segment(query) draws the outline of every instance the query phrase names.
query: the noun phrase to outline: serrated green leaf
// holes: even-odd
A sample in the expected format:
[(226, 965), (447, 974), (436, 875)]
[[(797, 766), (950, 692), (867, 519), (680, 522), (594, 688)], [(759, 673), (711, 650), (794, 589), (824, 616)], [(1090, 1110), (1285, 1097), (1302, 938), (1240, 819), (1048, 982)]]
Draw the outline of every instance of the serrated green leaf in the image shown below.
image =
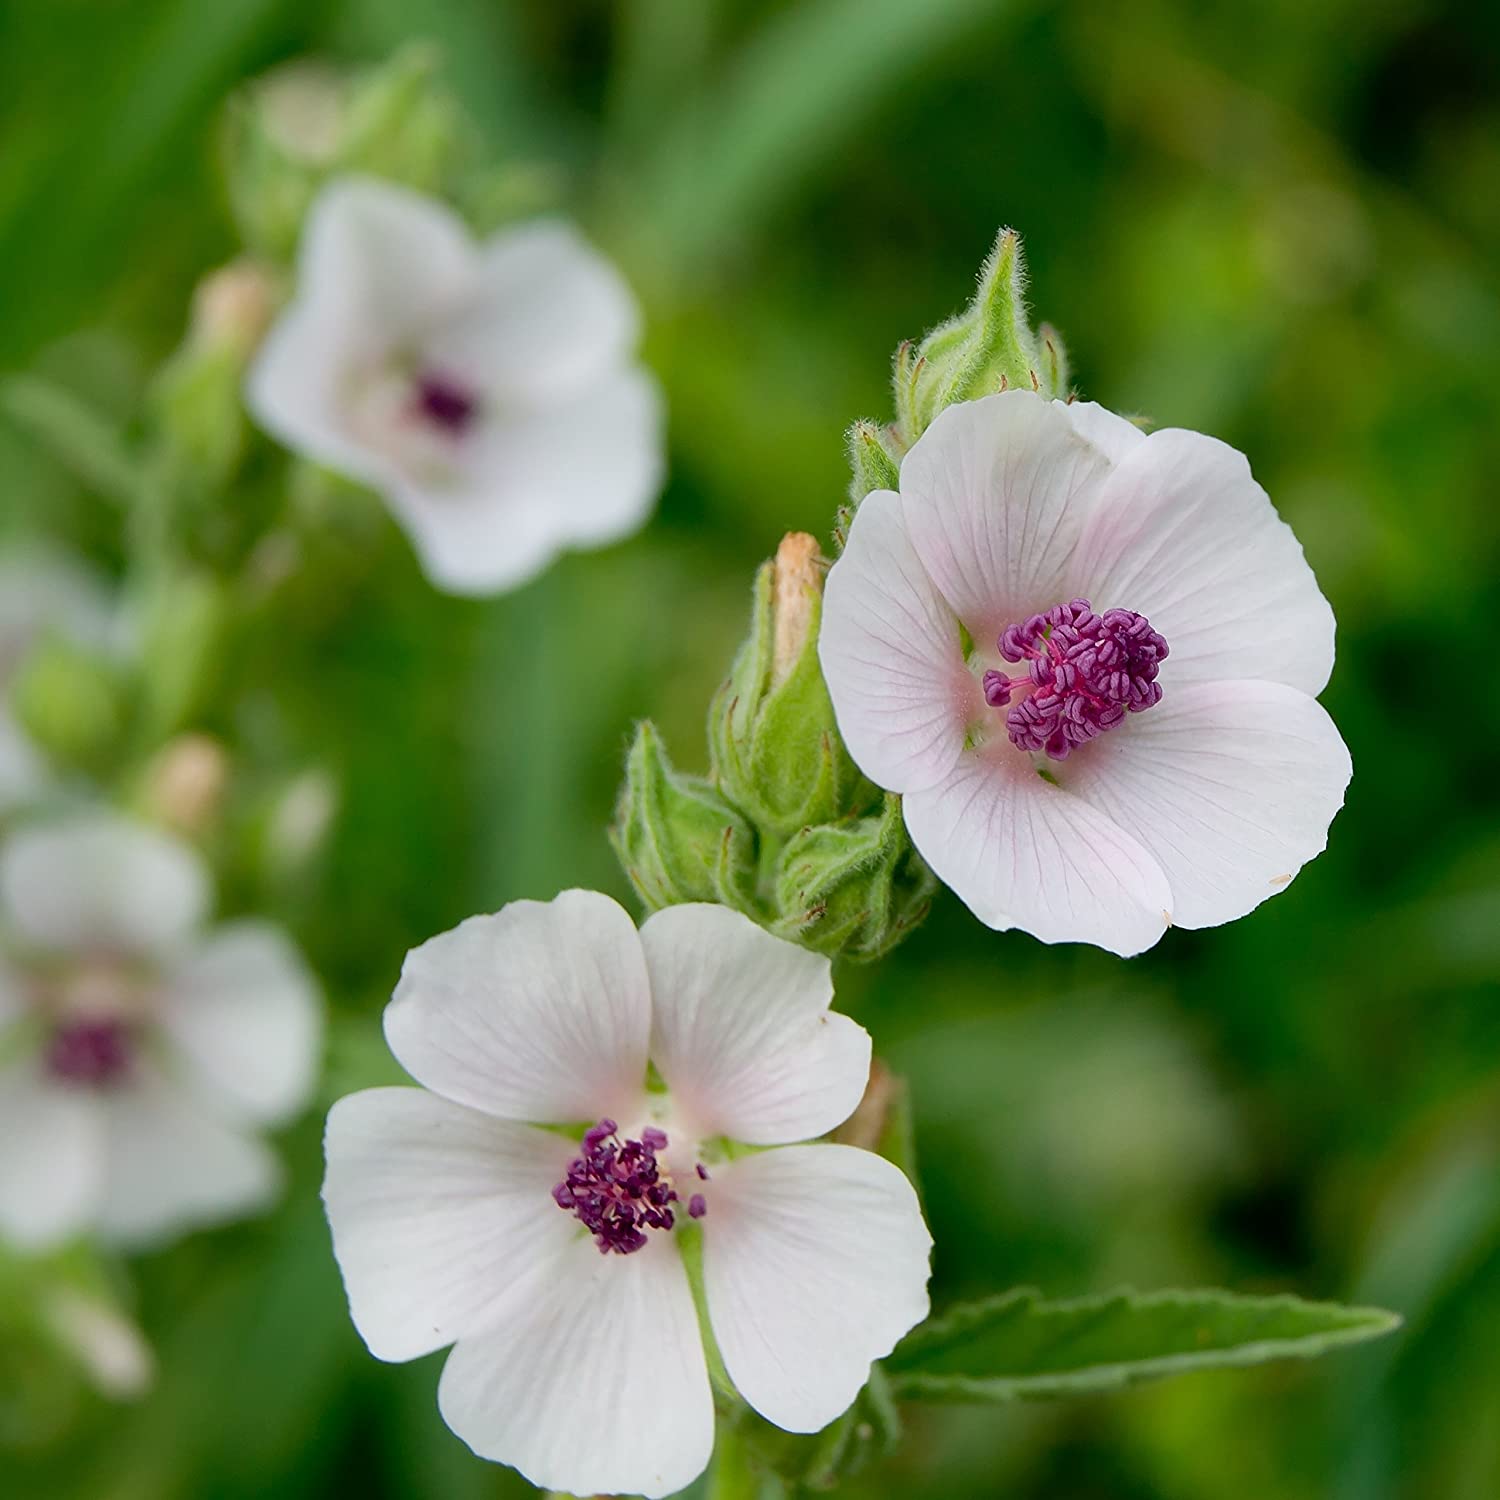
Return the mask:
[(1048, 1302), (1035, 1289), (1023, 1288), (956, 1308), (915, 1330), (893, 1353), (887, 1365), (896, 1395), (909, 1400), (983, 1402), (1082, 1394), (1189, 1371), (1252, 1365), (1278, 1358), (1305, 1358), (1388, 1333), (1401, 1323), (1396, 1315), (1380, 1309), (1307, 1302), (1290, 1295), (1258, 1297), (1213, 1290), (1136, 1293), (1126, 1290), (1094, 1297)]

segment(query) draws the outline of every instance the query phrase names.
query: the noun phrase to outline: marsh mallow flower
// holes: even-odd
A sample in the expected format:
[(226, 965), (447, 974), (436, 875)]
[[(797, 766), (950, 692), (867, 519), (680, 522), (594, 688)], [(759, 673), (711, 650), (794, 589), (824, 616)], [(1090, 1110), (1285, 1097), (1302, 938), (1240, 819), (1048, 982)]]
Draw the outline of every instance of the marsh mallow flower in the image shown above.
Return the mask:
[(877, 1360), (926, 1313), (929, 1239), (912, 1186), (890, 1161), (851, 1146), (804, 1143), (843, 1122), (859, 1103), (870, 1069), (870, 1037), (831, 1009), (830, 962), (770, 935), (727, 907), (671, 906), (637, 928), (618, 905), (601, 894), (570, 890), (549, 903), (522, 901), (435, 938), (410, 954), (384, 1024), (391, 1049), (422, 1088), (378, 1088), (343, 1098), (328, 1117), (325, 1200), (355, 1323), (374, 1355), (399, 1362), (454, 1344), (438, 1388), (443, 1419), (481, 1456), (513, 1465), (539, 1486), (574, 1493), (670, 1494), (694, 1480), (709, 1460), (715, 1424), (709, 1377), (683, 1242), (701, 1235), (701, 1287), (714, 1340), (740, 1396), (770, 1421), (793, 1432), (817, 1431), (848, 1408)]
[(862, 502), (827, 585), (819, 652), (842, 735), (860, 769), (902, 801), (911, 839), (935, 872), (990, 927), (1025, 929), (1046, 942), (1087, 941), (1128, 956), (1154, 944), (1168, 926), (1210, 927), (1243, 915), (1283, 887), (1323, 846), (1351, 773), (1348, 751), (1316, 697), (1332, 672), (1334, 619), (1297, 542), (1237, 451), (1209, 437), (1171, 428), (1148, 435), (1093, 403), (1068, 405), (1014, 390), (946, 408), (903, 458), (898, 491), (875, 491)]
[(410, 536), (428, 577), (449, 592), (480, 595), (515, 587), (540, 572), (564, 549), (601, 546), (636, 530), (654, 502), (663, 470), (660, 404), (653, 378), (634, 360), (640, 314), (620, 274), (563, 222), (537, 222), (502, 230), (481, 244), (444, 204), (384, 181), (345, 177), (323, 190), (310, 213), (301, 246), (296, 297), (268, 334), (249, 376), (248, 400), (259, 422), (294, 451), (379, 491)]
[(296, 952), (276, 928), (250, 920), (202, 930), (210, 893), (208, 876), (193, 850), (150, 827), (109, 815), (91, 814), (21, 830), (0, 849), (0, 1117), (0, 1235), (25, 1248), (39, 1248), (92, 1232), (122, 1245), (157, 1241), (195, 1224), (226, 1220), (261, 1207), (277, 1188), (278, 1161), (255, 1131), (290, 1117), (304, 1104), (313, 1085), (321, 1021), (317, 991)]

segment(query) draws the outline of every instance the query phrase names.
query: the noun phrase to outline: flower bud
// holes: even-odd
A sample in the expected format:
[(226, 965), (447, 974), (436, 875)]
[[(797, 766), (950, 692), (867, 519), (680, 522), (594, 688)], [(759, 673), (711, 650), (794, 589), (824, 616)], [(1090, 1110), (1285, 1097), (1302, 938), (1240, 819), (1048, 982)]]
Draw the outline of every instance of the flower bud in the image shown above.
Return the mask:
[(205, 276), (195, 291), (192, 317), (185, 340), (157, 375), (151, 395), (159, 429), (171, 452), (178, 472), (188, 471), (210, 487), (223, 486), (233, 478), (246, 448), (248, 427), (241, 394), (246, 367), (271, 319), (277, 300), (276, 282), (268, 269), (245, 257)]
[(229, 775), (229, 758), (222, 744), (211, 736), (189, 732), (171, 741), (157, 754), (147, 770), (144, 791), (145, 808), (153, 820), (190, 837), (197, 838), (213, 826), (221, 810)]
[(699, 901), (718, 902), (746, 911), (753, 903), (755, 837), (741, 816), (703, 779), (677, 773), (671, 766), (653, 725), (641, 722), (630, 752), (611, 839), (625, 872), (645, 905), (652, 911), (674, 904)]
[(709, 732), (712, 778), (725, 797), (765, 834), (787, 839), (809, 825), (833, 821), (866, 810), (879, 794), (854, 766), (839, 737), (817, 655), (824, 564), (814, 537), (794, 532), (783, 539), (774, 561), (761, 567), (754, 585), (751, 631), (710, 710)]
[(1052, 398), (1066, 395), (1068, 374), (1065, 352), (1055, 331), (1044, 325), (1041, 334), (1032, 333), (1024, 301), (1025, 269), (1020, 237), (1013, 230), (1003, 229), (981, 270), (976, 293), (965, 311), (928, 333), (919, 344), (903, 343), (895, 355), (893, 376), (896, 422), (887, 430), (859, 422), (851, 432), (852, 496), (855, 504), (872, 488), (892, 486), (871, 446), (871, 435), (895, 465), (944, 407), (1010, 388), (1032, 389)]
[(322, 184), (335, 174), (364, 173), (397, 181), (422, 191), (442, 192), (458, 171), (468, 142), (456, 102), (437, 78), (438, 59), (432, 49), (418, 45), (402, 49), (382, 66), (347, 74), (321, 64), (295, 61), (253, 82), (230, 102), (225, 125), (225, 156), (231, 205), (245, 240), (256, 251), (277, 260), (287, 260), (294, 250), (307, 209)]
[(156, 581), (145, 605), (141, 627), (139, 665), (145, 729), (153, 739), (177, 732), (203, 708), (222, 661), (231, 612), (226, 587), (206, 572), (165, 574)]
[(935, 886), (934, 878), (911, 846), (902, 820), (899, 797), (887, 795), (879, 812), (855, 819), (805, 828), (787, 842), (776, 862), (772, 903), (778, 915), (771, 929), (816, 951), (861, 960), (877, 959), (902, 939), (926, 914)]
[(28, 652), (10, 688), (11, 705), (27, 737), (48, 760), (63, 768), (98, 769), (118, 742), (126, 719), (125, 693), (118, 669), (111, 661), (55, 632), (44, 635)]

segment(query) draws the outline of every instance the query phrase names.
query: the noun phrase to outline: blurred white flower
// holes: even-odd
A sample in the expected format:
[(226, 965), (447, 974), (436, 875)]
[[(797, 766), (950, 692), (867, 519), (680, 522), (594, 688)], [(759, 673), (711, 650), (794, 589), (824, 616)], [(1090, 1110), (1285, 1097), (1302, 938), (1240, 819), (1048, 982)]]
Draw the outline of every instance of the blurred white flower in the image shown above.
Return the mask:
[(653, 378), (634, 360), (640, 317), (631, 293), (615, 269), (564, 223), (539, 222), (511, 228), (477, 244), (457, 216), (440, 202), (374, 179), (344, 178), (324, 189), (310, 212), (302, 243), (296, 299), (272, 328), (249, 375), (248, 399), (257, 419), (289, 448), (380, 491), (410, 536), (430, 580), (454, 593), (479, 594), (514, 588), (540, 572), (564, 549), (604, 545), (637, 529), (655, 501), (663, 471), (660, 400)]
[(9, 692), (28, 651), (46, 632), (55, 631), (78, 645), (101, 650), (119, 646), (120, 618), (103, 583), (82, 565), (51, 549), (22, 547), (0, 556), (0, 812), (37, 794), (47, 783), (45, 763), (9, 710)]
[(0, 849), (0, 924), (9, 952), (0, 967), (0, 1235), (29, 1250), (92, 1232), (121, 1245), (158, 1241), (188, 1227), (238, 1216), (265, 1206), (278, 1188), (278, 1160), (254, 1132), (296, 1114), (313, 1087), (321, 1033), (320, 1003), (313, 980), (281, 932), (260, 922), (238, 922), (201, 932), (210, 896), (208, 875), (193, 850), (160, 832), (108, 814), (89, 814), (17, 832)]
[(1168, 925), (1204, 928), (1238, 918), (1281, 889), (1322, 849), (1351, 773), (1348, 751), (1316, 698), (1333, 668), (1334, 619), (1298, 544), (1238, 452), (1211, 438), (1178, 429), (1145, 434), (1097, 405), (1052, 403), (1018, 390), (945, 409), (903, 459), (899, 492), (875, 491), (861, 504), (827, 586), (819, 652), (841, 732), (856, 763), (880, 786), (900, 794), (911, 839), (935, 872), (990, 927), (1025, 929), (1046, 942), (1086, 941), (1128, 956), (1156, 943)]
[[(890, 1161), (848, 1145), (798, 1144), (833, 1129), (857, 1107), (870, 1069), (870, 1038), (854, 1021), (831, 1011), (830, 964), (721, 907), (683, 904), (653, 915), (640, 930), (609, 897), (575, 891), (470, 920), (410, 953), (384, 1025), (393, 1053), (424, 1088), (375, 1088), (340, 1101), (328, 1117), (326, 1203), (355, 1323), (376, 1357), (406, 1361), (455, 1342), (438, 1390), (443, 1419), (480, 1455), (513, 1465), (539, 1486), (574, 1493), (670, 1494), (692, 1481), (708, 1463), (715, 1429), (709, 1377), (680, 1240), (687, 1219), (702, 1229), (702, 1285), (713, 1333), (729, 1375), (748, 1404), (785, 1430), (815, 1432), (848, 1408), (877, 1360), (926, 1314), (929, 1239), (912, 1186)], [(595, 1120), (584, 1135), (522, 1122), (562, 1127)]]

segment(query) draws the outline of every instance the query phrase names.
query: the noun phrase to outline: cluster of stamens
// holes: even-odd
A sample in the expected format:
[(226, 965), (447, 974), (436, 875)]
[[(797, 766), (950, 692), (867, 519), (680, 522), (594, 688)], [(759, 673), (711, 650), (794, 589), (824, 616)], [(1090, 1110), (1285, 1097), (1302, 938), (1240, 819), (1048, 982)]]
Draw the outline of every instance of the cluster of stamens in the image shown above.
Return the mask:
[(1061, 761), (1074, 749), (1121, 723), (1127, 713), (1139, 713), (1159, 703), (1163, 693), (1157, 679), (1160, 663), (1168, 654), (1168, 644), (1143, 615), (1120, 608), (1096, 615), (1087, 599), (1076, 599), (1006, 628), (996, 642), (1001, 656), (1010, 663), (1028, 662), (1027, 675), (1013, 677), (996, 670), (985, 671), (983, 685), (986, 701), (992, 708), (1010, 707), (1005, 720), (1009, 738), (1018, 748)]
[[(677, 1218), (671, 1205), (680, 1201), (669, 1177), (664, 1174), (656, 1156), (669, 1145), (666, 1133), (652, 1126), (642, 1130), (640, 1139), (620, 1139), (615, 1121), (605, 1118), (584, 1133), (581, 1152), (569, 1165), (566, 1176), (552, 1191), (558, 1206), (574, 1214), (592, 1234), (601, 1253), (627, 1254), (642, 1248), (648, 1243), (647, 1230), (672, 1230)], [(692, 1193), (685, 1210), (691, 1218), (701, 1218), (707, 1209), (703, 1194)], [(696, 1168), (699, 1178), (708, 1180), (707, 1170), (699, 1163)]]
[(63, 1082), (87, 1087), (102, 1088), (121, 1081), (131, 1070), (133, 1052), (132, 1035), (128, 1024), (120, 1019), (95, 1017), (63, 1022), (54, 1028), (47, 1043), (46, 1064), (51, 1075)]
[(455, 380), (440, 374), (425, 372), (415, 382), (412, 395), (412, 411), (425, 422), (452, 437), (462, 436), (475, 416), (478, 404), (472, 395)]

